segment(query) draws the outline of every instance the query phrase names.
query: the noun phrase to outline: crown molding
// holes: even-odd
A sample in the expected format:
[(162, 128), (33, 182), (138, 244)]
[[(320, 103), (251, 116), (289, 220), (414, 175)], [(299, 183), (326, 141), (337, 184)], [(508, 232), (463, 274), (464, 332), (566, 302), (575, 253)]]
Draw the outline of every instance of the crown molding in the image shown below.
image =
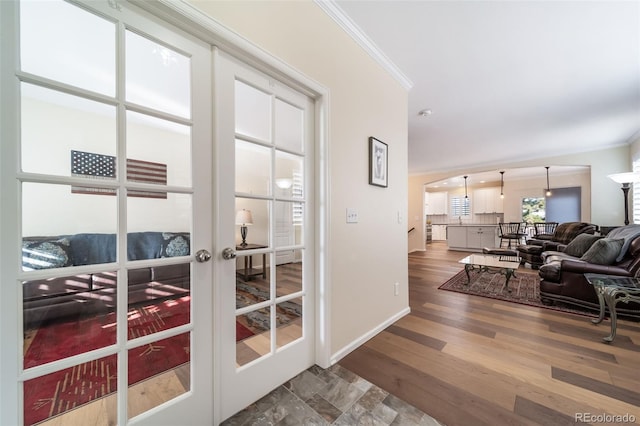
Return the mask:
[(314, 0), (315, 3), (328, 15), (348, 34), (377, 62), (399, 82), (406, 90), (410, 90), (413, 86), (413, 82), (406, 76), (358, 26), (354, 21), (349, 18), (346, 14), (337, 4), (334, 0)]

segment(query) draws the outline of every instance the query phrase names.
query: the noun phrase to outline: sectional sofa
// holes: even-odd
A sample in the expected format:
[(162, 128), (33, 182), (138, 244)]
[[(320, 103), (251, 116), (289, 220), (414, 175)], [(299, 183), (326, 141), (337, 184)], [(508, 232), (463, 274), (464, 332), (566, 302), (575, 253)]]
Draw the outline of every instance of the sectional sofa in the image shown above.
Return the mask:
[[(637, 277), (640, 273), (640, 225), (629, 225), (614, 229), (605, 236), (583, 234), (575, 237), (573, 241), (565, 245), (558, 245), (555, 250), (546, 251), (542, 253), (542, 264), (539, 269), (541, 298), (544, 303), (552, 304), (557, 302), (568, 303), (598, 310), (599, 305), (597, 296), (593, 286), (586, 280), (584, 273), (591, 273), (611, 275), (626, 277)], [(640, 303), (629, 302), (617, 304), (617, 312), (624, 314), (640, 317)]]

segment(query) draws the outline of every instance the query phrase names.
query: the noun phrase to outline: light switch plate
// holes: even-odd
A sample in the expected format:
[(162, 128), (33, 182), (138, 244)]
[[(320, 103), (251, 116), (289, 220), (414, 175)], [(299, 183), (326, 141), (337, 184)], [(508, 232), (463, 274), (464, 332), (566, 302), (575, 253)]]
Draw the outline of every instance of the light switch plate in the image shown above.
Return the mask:
[(351, 208), (347, 208), (346, 211), (346, 222), (349, 223), (358, 223), (358, 211), (355, 209)]

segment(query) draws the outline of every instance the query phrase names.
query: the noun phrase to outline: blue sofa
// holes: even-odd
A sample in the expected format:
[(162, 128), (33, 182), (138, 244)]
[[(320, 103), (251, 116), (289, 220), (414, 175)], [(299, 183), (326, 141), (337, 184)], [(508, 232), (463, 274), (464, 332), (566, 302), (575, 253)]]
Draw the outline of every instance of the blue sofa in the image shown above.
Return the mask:
[[(23, 309), (25, 327), (37, 326), (43, 322), (76, 316), (103, 314), (113, 311), (116, 305), (117, 278), (115, 271), (72, 275), (57, 278), (32, 280), (23, 282)], [(32, 270), (112, 263), (116, 261), (117, 238), (115, 234), (84, 233), (80, 234), (39, 237), (24, 237), (22, 245), (22, 260), (23, 270)], [(180, 264), (138, 268), (128, 270), (128, 305), (148, 303), (159, 299), (177, 297), (188, 294), (190, 285), (190, 264), (186, 262)], [(137, 232), (127, 234), (127, 260), (155, 259), (179, 256), (188, 256), (190, 252), (190, 234), (182, 232)]]

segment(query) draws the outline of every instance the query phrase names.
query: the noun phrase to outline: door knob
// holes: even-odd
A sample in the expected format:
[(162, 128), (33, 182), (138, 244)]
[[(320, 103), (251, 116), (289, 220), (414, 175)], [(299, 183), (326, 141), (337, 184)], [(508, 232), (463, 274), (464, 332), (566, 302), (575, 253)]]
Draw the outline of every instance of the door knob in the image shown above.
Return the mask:
[(236, 251), (232, 248), (228, 247), (224, 249), (223, 248), (222, 255), (223, 259), (228, 260), (235, 259), (236, 257)]
[(209, 261), (211, 258), (211, 254), (208, 250), (201, 249), (196, 253), (195, 257), (197, 261), (201, 263)]

